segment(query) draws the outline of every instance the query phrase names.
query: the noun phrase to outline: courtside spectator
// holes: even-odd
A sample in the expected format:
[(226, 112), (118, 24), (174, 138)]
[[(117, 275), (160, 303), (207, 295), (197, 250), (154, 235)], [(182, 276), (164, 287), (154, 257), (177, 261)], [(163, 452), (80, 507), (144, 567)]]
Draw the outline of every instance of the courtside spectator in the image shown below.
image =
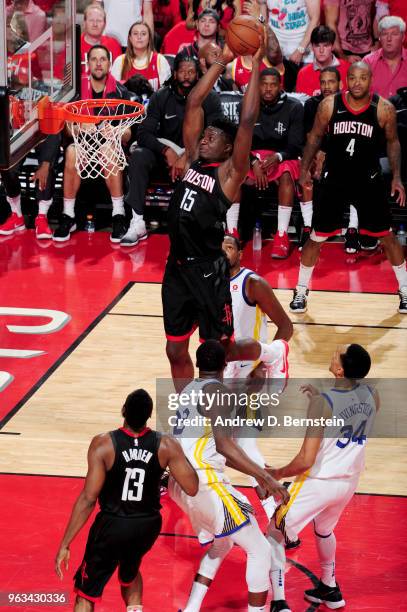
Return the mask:
[[(38, 214), (35, 221), (36, 239), (51, 239), (52, 235), (47, 219), (48, 212), (53, 200), (53, 194), (55, 183), (55, 170), (58, 160), (60, 149), (61, 138), (59, 134), (48, 136), (36, 149), (39, 165), (31, 180), (36, 186), (36, 199), (38, 203)], [(11, 214), (0, 227), (0, 235), (10, 235), (25, 230), (25, 224), (21, 208), (21, 187), (19, 177), (19, 173), (24, 163), (25, 157), (13, 167), (0, 172), (2, 182), (5, 189), (7, 200), (11, 209)]]
[(391, 97), (390, 100), (396, 108), (397, 114), (397, 123), (398, 135), (401, 147), (402, 156), (401, 169), (402, 178), (403, 182), (407, 182), (407, 82), (406, 85), (398, 90), (396, 95)]
[(312, 54), (309, 48), (310, 39), (312, 30), (319, 24), (320, 18), (320, 0), (258, 0), (263, 16), (270, 25), (277, 37), (284, 57), (291, 60), (296, 64), (307, 63), (313, 60)]
[(87, 56), (91, 47), (97, 44), (103, 45), (110, 51), (112, 64), (122, 52), (121, 45), (115, 38), (107, 36), (103, 34), (106, 26), (106, 14), (103, 8), (98, 3), (94, 3), (87, 6), (84, 12), (83, 32), (81, 36), (81, 66), (82, 72), (87, 72)]
[(128, 35), (127, 49), (125, 54), (120, 55), (113, 63), (112, 74), (116, 79), (122, 82), (126, 81), (132, 76), (136, 74), (140, 74), (147, 77), (155, 92), (171, 77), (171, 68), (166, 58), (161, 54), (154, 51), (154, 45), (153, 34), (149, 26), (145, 23), (134, 23), (130, 28)]
[[(406, 0), (376, 0), (376, 22), (380, 21), (381, 18), (388, 15), (401, 17), (407, 24), (407, 4)], [(407, 46), (407, 37), (404, 42), (404, 46)]]
[[(187, 97), (199, 78), (199, 67), (198, 60), (192, 56), (187, 57), (182, 52), (175, 57), (173, 76), (169, 83), (152, 95), (148, 106), (146, 119), (141, 123), (138, 132), (138, 146), (132, 153), (129, 164), (129, 177), (130, 185), (126, 200), (133, 210), (133, 214), (129, 229), (121, 241), (121, 246), (134, 246), (140, 241), (148, 237), (143, 216), (146, 190), (153, 170), (166, 165), (173, 180), (183, 173), (185, 165), (184, 147), (182, 133), (183, 121)], [(222, 115), (220, 100), (218, 94), (211, 92), (203, 103), (203, 107), (206, 125)]]
[(161, 43), (168, 31), (178, 23), (182, 21), (180, 10), (180, 0), (153, 0), (153, 11), (155, 32), (158, 36)]
[[(271, 254), (273, 258), (287, 258), (289, 251), (288, 228), (295, 196), (295, 182), (299, 177), (300, 167), (299, 162), (304, 142), (304, 113), (302, 104), (297, 100), (291, 98), (282, 90), (280, 73), (274, 68), (269, 68), (262, 71), (260, 75), (260, 91), (261, 101), (260, 112), (253, 131), (251, 168), (248, 175), (248, 184), (255, 184), (258, 189), (265, 190), (270, 182), (278, 182), (278, 230), (274, 238)], [(304, 224), (309, 225), (308, 219), (304, 219)]]
[[(151, 32), (154, 32), (154, 20), (152, 6), (152, 0), (117, 0), (103, 0), (103, 4), (106, 12), (106, 34), (115, 37), (124, 48), (127, 44), (127, 36), (129, 24), (145, 22), (150, 28)], [(102, 0), (95, 0), (101, 2)]]
[(187, 28), (192, 29), (195, 27), (201, 13), (206, 10), (213, 10), (218, 16), (222, 30), (226, 29), (232, 19), (240, 14), (240, 2), (237, 0), (217, 0), (213, 3), (207, 0), (188, 0), (188, 12), (186, 22)]
[[(107, 98), (118, 99), (130, 99), (130, 94), (110, 73), (111, 64), (109, 50), (101, 45), (96, 45), (90, 49), (88, 54), (89, 74), (82, 75), (81, 84), (81, 99), (103, 99)], [(75, 199), (81, 183), (81, 179), (76, 168), (76, 150), (73, 143), (66, 148), (63, 187), (64, 196), (63, 203), (63, 212), (60, 222), (53, 235), (53, 240), (57, 242), (67, 242), (70, 238), (70, 234), (77, 229), (75, 218)], [(119, 242), (126, 230), (123, 194), (123, 176), (120, 170), (105, 178), (107, 187), (110, 193), (112, 202), (112, 233), (110, 238), (111, 242)], [(125, 136), (130, 139), (130, 132)]]
[(199, 50), (208, 43), (211, 42), (219, 46), (219, 17), (216, 11), (210, 8), (208, 8), (200, 13), (197, 21), (197, 29), (195, 38), (192, 44), (184, 47), (180, 46), (180, 50), (185, 49), (190, 54), (194, 54), (198, 59), (199, 55)]
[(374, 29), (373, 29), (375, 9), (375, 0), (324, 0), (325, 22), (336, 34), (334, 49), (334, 53), (340, 58), (346, 59), (352, 63), (361, 59), (367, 54), (370, 53), (377, 44), (374, 38)]
[(386, 16), (378, 23), (379, 37), (381, 48), (367, 55), (363, 60), (370, 66), (373, 75), (372, 84), (372, 91), (385, 98), (389, 97), (396, 94), (398, 89), (405, 86), (407, 82), (407, 50), (403, 48), (403, 43), (405, 36), (406, 24), (401, 17)]
[(319, 73), (321, 69), (331, 66), (336, 67), (340, 73), (342, 82), (346, 83), (346, 76), (349, 63), (342, 59), (338, 59), (333, 53), (333, 48), (335, 40), (335, 32), (330, 28), (326, 26), (317, 26), (313, 31), (311, 35), (311, 44), (314, 55), (314, 62), (302, 67), (298, 73), (296, 87), (296, 92), (304, 93), (310, 96), (321, 94)]
[(11, 20), (15, 12), (22, 14), (26, 24), (28, 36), (28, 40), (31, 42), (35, 41), (47, 28), (47, 18), (45, 12), (32, 0), (13, 0), (11, 4), (7, 7), (6, 11), (7, 21)]

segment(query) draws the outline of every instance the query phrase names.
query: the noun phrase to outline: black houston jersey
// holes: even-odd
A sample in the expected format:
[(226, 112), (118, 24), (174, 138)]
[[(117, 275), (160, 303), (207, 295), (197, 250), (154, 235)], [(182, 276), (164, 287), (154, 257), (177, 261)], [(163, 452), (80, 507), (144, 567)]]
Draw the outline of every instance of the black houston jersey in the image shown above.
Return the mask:
[(178, 259), (184, 260), (188, 258), (216, 258), (222, 255), (222, 245), (227, 211), (231, 204), (223, 193), (218, 180), (218, 164), (209, 164), (198, 160), (193, 163), (176, 189), (171, 199), (168, 211), (168, 217), (169, 233), (171, 246), (170, 251), (171, 255)]
[(121, 428), (110, 433), (115, 450), (115, 459), (112, 468), (107, 472), (105, 482), (99, 497), (101, 511), (120, 516), (143, 516), (158, 513), (161, 507), (160, 502), (160, 480), (163, 472), (158, 459), (158, 450), (161, 437), (159, 433), (146, 428), (137, 435), (125, 429)]
[(384, 140), (384, 131), (378, 123), (377, 112), (379, 98), (378, 94), (373, 95), (368, 105), (358, 111), (352, 110), (347, 103), (345, 93), (337, 93), (335, 96), (333, 113), (329, 124), (326, 142), (326, 157), (324, 170), (328, 172), (328, 176), (339, 175), (345, 182), (349, 176), (370, 176), (380, 170), (379, 158)]

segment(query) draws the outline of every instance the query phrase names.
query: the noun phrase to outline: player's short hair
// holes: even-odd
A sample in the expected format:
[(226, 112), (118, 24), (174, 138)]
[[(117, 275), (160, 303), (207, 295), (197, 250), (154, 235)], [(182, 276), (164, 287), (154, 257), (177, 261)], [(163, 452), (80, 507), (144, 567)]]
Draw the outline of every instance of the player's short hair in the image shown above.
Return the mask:
[(233, 144), (237, 134), (238, 126), (232, 121), (225, 117), (219, 117), (210, 122), (209, 127), (213, 127), (222, 131), (224, 134), (227, 140), (230, 144)]
[(143, 389), (137, 389), (128, 395), (123, 406), (122, 414), (126, 421), (126, 422), (131, 428), (136, 430), (142, 428), (151, 416), (153, 408), (153, 401), (148, 392)]
[(341, 80), (341, 76), (339, 70), (334, 66), (329, 66), (320, 70), (320, 78), (323, 73), (329, 72), (335, 74), (337, 81), (340, 82)]
[(93, 50), (100, 49), (104, 50), (106, 53), (108, 60), (111, 61), (111, 55), (109, 50), (105, 45), (101, 44), (94, 44), (89, 50), (87, 54), (88, 59), (88, 61)]
[(194, 64), (196, 69), (197, 73), (200, 74), (200, 66), (198, 58), (194, 54), (189, 47), (186, 47), (177, 54), (174, 59), (173, 71), (178, 71), (179, 67), (182, 62), (190, 62)]
[(223, 370), (226, 364), (226, 360), (225, 349), (219, 341), (210, 339), (200, 345), (196, 352), (196, 364), (200, 371), (213, 372), (218, 372)]
[(240, 241), (235, 235), (230, 233), (226, 233), (224, 238), (226, 239), (226, 238), (230, 239), (234, 242), (236, 247), (238, 251), (240, 251), (242, 250), (242, 246)]
[(353, 70), (358, 69), (366, 70), (368, 71), (370, 75), (372, 75), (372, 71), (371, 66), (362, 60), (353, 63), (350, 65), (347, 71), (347, 77)]
[(352, 379), (360, 379), (365, 377), (369, 372), (371, 365), (371, 359), (369, 354), (360, 344), (350, 344), (345, 353), (341, 354), (340, 356), (345, 378)]
[(315, 45), (322, 43), (327, 43), (333, 45), (335, 41), (336, 35), (334, 31), (329, 27), (325, 25), (319, 25), (312, 30), (310, 42)]
[(404, 33), (406, 30), (406, 23), (401, 17), (388, 15), (382, 18), (379, 22), (378, 26), (378, 30), (379, 34), (384, 30), (393, 27), (398, 27), (401, 33)]
[(273, 76), (277, 78), (280, 83), (281, 83), (281, 75), (279, 71), (275, 68), (266, 68), (261, 71), (259, 77), (261, 78), (260, 79), (267, 76)]

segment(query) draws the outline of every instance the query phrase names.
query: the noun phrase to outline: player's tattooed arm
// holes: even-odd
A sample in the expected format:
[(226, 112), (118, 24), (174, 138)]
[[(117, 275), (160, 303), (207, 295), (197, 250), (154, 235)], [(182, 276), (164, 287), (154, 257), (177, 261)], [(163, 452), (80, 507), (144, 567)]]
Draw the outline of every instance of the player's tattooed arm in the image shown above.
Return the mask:
[(387, 154), (392, 172), (393, 178), (391, 186), (391, 196), (397, 195), (397, 201), (401, 206), (405, 206), (406, 197), (404, 188), (400, 178), (401, 164), (401, 149), (397, 131), (397, 118), (396, 111), (392, 103), (387, 100), (380, 98), (378, 109), (378, 116), (379, 124), (384, 128), (387, 144)]
[(320, 149), (323, 138), (326, 132), (333, 112), (334, 98), (333, 96), (328, 96), (321, 101), (318, 107), (314, 123), (312, 129), (308, 134), (306, 146), (305, 146), (301, 163), (301, 170), (300, 183), (303, 187), (306, 182), (309, 182), (309, 170), (316, 154)]

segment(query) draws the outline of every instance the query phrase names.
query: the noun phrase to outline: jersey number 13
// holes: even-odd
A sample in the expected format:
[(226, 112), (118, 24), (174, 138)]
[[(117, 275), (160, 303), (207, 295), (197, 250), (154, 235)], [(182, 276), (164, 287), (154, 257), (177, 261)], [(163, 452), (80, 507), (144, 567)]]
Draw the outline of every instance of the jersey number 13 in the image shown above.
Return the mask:
[(122, 501), (139, 501), (142, 499), (143, 491), (143, 485), (145, 478), (145, 470), (138, 468), (126, 468), (126, 474), (122, 494)]

